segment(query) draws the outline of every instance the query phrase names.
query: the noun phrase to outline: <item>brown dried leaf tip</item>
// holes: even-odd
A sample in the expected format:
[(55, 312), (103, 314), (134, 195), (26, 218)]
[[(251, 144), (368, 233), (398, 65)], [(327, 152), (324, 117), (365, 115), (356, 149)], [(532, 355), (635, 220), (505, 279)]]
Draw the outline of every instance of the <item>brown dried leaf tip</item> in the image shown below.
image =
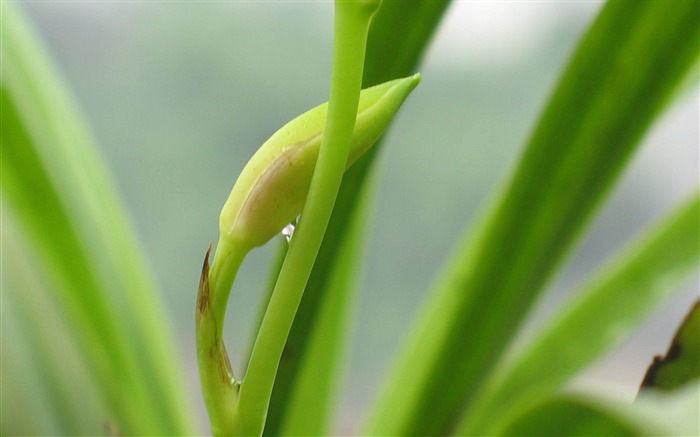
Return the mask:
[(209, 274), (209, 259), (212, 248), (211, 242), (206, 252), (202, 268), (198, 290), (197, 301), (196, 321), (199, 323), (200, 319), (209, 307), (210, 299)]
[(220, 355), (219, 360), (219, 367), (220, 375), (224, 383), (231, 384), (235, 379), (233, 369), (228, 355), (226, 349), (225, 345), (222, 341), (220, 344), (221, 346), (219, 350)]
[(697, 300), (675, 333), (670, 346), (665, 356), (655, 356), (651, 365), (648, 369), (640, 388), (640, 391), (651, 388), (669, 391), (677, 388), (696, 379), (700, 374), (700, 300)]

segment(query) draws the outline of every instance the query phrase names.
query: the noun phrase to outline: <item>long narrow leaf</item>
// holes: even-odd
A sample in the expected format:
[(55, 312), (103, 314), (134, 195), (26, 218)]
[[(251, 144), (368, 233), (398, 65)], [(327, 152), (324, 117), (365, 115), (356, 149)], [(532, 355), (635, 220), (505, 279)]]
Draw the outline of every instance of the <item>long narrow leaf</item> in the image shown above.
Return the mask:
[[(70, 223), (70, 219), (40, 164), (29, 139), (16, 113), (14, 104), (3, 86), (1, 93), (3, 136), (2, 171), (2, 192), (21, 220), (23, 229), (33, 238), (35, 249), (40, 255), (37, 259), (44, 263), (56, 287), (50, 291), (57, 294), (44, 296), (48, 304), (61, 306), (71, 322), (72, 334), (81, 344), (82, 359), (90, 363), (89, 368), (95, 379), (104, 381), (104, 395), (117, 421), (127, 429), (146, 419), (133, 417), (130, 407), (119, 403), (119, 391), (136, 392), (139, 383), (135, 378), (134, 369), (135, 359), (127, 353), (124, 336), (117, 332), (115, 316), (110, 310), (110, 302), (101, 295), (97, 277), (82, 249), (79, 234)], [(22, 299), (21, 290), (9, 290), (19, 294), (16, 299)], [(111, 378), (122, 373), (121, 381)], [(38, 309), (33, 311), (38, 317), (41, 313)]]
[[(26, 360), (30, 354), (25, 349), (24, 338), (20, 333), (14, 316), (10, 311), (14, 310), (11, 304), (4, 300), (2, 308), (3, 352), (0, 357), (1, 375), (3, 379), (3, 388), (0, 398), (2, 405), (0, 412), (0, 433), (4, 436), (29, 435), (47, 435), (62, 430), (66, 435), (72, 427), (62, 423), (57, 414), (46, 402), (46, 393), (42, 384), (41, 378), (36, 376), (34, 366), (28, 366)], [(7, 283), (3, 275), (3, 286)]]
[[(362, 243), (347, 241), (353, 239), (363, 239), (365, 224), (361, 222), (362, 207), (358, 207), (362, 191), (367, 190), (368, 177), (375, 155), (382, 144), (377, 144), (345, 174), (331, 219), (286, 345), (274, 389), (264, 435), (277, 435), (292, 410), (305, 416), (310, 423), (328, 423), (330, 410), (326, 408), (315, 409), (304, 399), (315, 399), (314, 405), (332, 405), (336, 384), (324, 379), (337, 377), (338, 370), (327, 369), (328, 374), (317, 374), (316, 383), (295, 387), (295, 382), (320, 364), (314, 360), (305, 358), (309, 350), (316, 349), (315, 356), (323, 357), (320, 347), (312, 344), (314, 334), (318, 340), (331, 347), (324, 355), (329, 362), (338, 363), (337, 355), (344, 354), (346, 333), (349, 321), (347, 312), (352, 309), (353, 289), (350, 282), (342, 284), (332, 280), (348, 268), (356, 272), (360, 264), (356, 254), (362, 253)], [(417, 64), (449, 2), (445, 0), (420, 0), (408, 2), (384, 2), (373, 19), (368, 40), (363, 88), (395, 78), (410, 75)], [(301, 431), (287, 424), (284, 431), (295, 435)], [(352, 251), (341, 255), (342, 247), (353, 247)], [(325, 303), (326, 299), (338, 299), (335, 304)], [(352, 227), (359, 229), (357, 233), (346, 231)], [(326, 327), (322, 319), (333, 325)], [(325, 332), (324, 336), (318, 336), (317, 332)]]
[(692, 271), (696, 269), (700, 251), (700, 199), (697, 195), (648, 236), (632, 246), (603, 271), (602, 275), (584, 287), (572, 303), (563, 310), (508, 364), (494, 373), (486, 385), (486, 393), (475, 401), (475, 410), (468, 411), (457, 433), (465, 435), (488, 434), (493, 426), (512, 408), (523, 407), (544, 398), (559, 388), (585, 366), (618, 344), (635, 328), (642, 319), (673, 293), (682, 289), (678, 285)]
[[(2, 387), (3, 416), (8, 405), (15, 405), (20, 394), (41, 393), (30, 397), (43, 407), (35, 407), (12, 413), (10, 417), (3, 417), (2, 422), (14, 423), (17, 429), (8, 435), (29, 433), (33, 434), (88, 435), (102, 428), (101, 420), (107, 421), (104, 406), (97, 395), (95, 382), (83, 361), (79, 360), (77, 340), (68, 327), (66, 317), (45, 296), (50, 285), (44, 281), (48, 276), (21, 239), (22, 234), (7, 208), (2, 209), (3, 244), (3, 255), (2, 259), (3, 323), (10, 318), (12, 334), (8, 337), (8, 331), (3, 329), (3, 357), (16, 354), (13, 359), (14, 366), (1, 368), (3, 382), (12, 380), (15, 388)], [(56, 422), (40, 430), (22, 429), (27, 426), (41, 425), (36, 416), (54, 417)], [(6, 306), (11, 307), (7, 314)]]
[(609, 190), (650, 125), (668, 101), (698, 55), (698, 16), (700, 3), (693, 1), (647, 1), (643, 2), (611, 2), (606, 5), (579, 45), (552, 97), (538, 123), (515, 172), (476, 230), (465, 238), (453, 261), (442, 278), (373, 413), (369, 433), (385, 435), (410, 434), (428, 435), (448, 432), (481, 384), (519, 326), (528, 309), (550, 279)]
[(692, 436), (700, 434), (700, 424), (697, 419), (700, 406), (700, 381), (696, 380), (672, 393), (649, 393), (632, 404), (583, 393), (559, 395), (531, 404), (528, 409), (510, 417), (506, 424), (491, 435), (528, 436), (620, 436), (626, 435), (641, 436), (657, 435), (670, 436)]
[[(338, 263), (328, 284), (318, 316), (318, 320), (312, 328), (306, 353), (301, 359), (300, 371), (293, 382), (293, 391), (290, 396), (291, 401), (281, 429), (281, 435), (328, 435), (330, 428), (334, 403), (334, 394), (338, 389), (340, 373), (347, 342), (347, 328), (353, 313), (353, 292), (357, 284), (357, 262)], [(341, 260), (361, 260), (362, 235), (371, 205), (368, 204), (373, 190), (364, 190), (363, 197), (358, 204), (354, 220), (346, 231), (348, 235), (343, 241), (344, 246), (337, 249)]]
[(579, 399), (570, 397), (558, 397), (537, 404), (511, 422), (499, 435), (508, 436), (601, 436), (643, 436), (639, 429), (632, 424), (613, 414), (607, 413)]
[(181, 434), (190, 432), (191, 417), (185, 404), (186, 396), (178, 374), (177, 362), (169, 327), (142, 254), (110, 180), (89, 134), (68, 94), (31, 30), (13, 2), (2, 2), (2, 79), (0, 91), (2, 100), (2, 194), (19, 219), (56, 285), (55, 295), (45, 297), (61, 308), (70, 318), (74, 335), (80, 339), (81, 351), (89, 369), (100, 382), (105, 399), (122, 433), (156, 433)]

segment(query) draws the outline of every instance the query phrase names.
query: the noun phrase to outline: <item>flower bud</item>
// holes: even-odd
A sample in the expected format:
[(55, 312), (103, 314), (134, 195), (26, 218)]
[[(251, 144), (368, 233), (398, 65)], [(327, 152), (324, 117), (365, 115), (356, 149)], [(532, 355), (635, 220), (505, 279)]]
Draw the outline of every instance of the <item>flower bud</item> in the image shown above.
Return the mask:
[[(251, 249), (264, 244), (274, 237), (286, 225), (301, 213), (310, 185), (319, 151), (327, 116), (328, 103), (325, 103), (310, 110), (286, 124), (266, 141), (248, 162), (235, 184), (222, 210), (220, 217), (220, 236), (235, 240)], [(405, 99), (420, 81), (420, 74), (391, 81), (361, 91), (356, 121), (353, 133), (347, 167), (351, 165), (377, 141)]]

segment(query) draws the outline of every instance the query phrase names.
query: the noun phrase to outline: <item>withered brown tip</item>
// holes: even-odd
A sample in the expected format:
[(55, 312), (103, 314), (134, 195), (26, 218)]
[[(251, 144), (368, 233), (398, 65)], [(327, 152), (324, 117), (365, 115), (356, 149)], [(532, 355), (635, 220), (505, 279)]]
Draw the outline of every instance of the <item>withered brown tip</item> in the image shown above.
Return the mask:
[(196, 317), (197, 319), (208, 309), (210, 300), (209, 281), (209, 259), (212, 248), (211, 242), (206, 252), (203, 264), (198, 288), (197, 303), (197, 312)]

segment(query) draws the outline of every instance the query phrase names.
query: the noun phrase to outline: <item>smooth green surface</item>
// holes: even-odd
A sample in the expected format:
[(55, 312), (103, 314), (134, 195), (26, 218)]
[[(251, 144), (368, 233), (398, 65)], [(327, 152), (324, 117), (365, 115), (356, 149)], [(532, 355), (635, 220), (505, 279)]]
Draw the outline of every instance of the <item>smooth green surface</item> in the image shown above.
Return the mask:
[(557, 397), (535, 405), (514, 420), (497, 435), (506, 436), (579, 436), (583, 437), (596, 436), (644, 436), (636, 427), (620, 418), (605, 412), (576, 398), (568, 397)]
[(372, 20), (369, 32), (363, 79), (363, 87), (372, 86), (390, 80), (412, 74), (416, 68), (428, 47), (432, 37), (450, 3), (450, 0), (415, 0), (411, 1), (384, 1)]
[[(216, 284), (222, 282), (216, 280), (210, 270), (209, 260), (211, 251), (211, 245), (205, 255), (199, 282), (195, 307), (196, 352), (202, 396), (207, 410), (212, 436), (230, 435), (235, 419), (240, 383), (236, 378), (223, 339), (223, 331), (226, 306), (229, 290), (216, 290)], [(232, 246), (227, 254), (225, 267), (218, 271), (224, 270), (230, 281), (226, 282), (229, 288), (248, 251), (246, 246)], [(225, 297), (217, 299), (216, 291), (225, 292)]]
[(118, 197), (94, 147), (92, 140), (69, 96), (32, 32), (12, 2), (2, 2), (2, 82), (0, 91), (2, 102), (2, 198), (16, 216), (50, 278), (53, 292), (43, 298), (56, 305), (70, 322), (71, 335), (75, 337), (88, 370), (100, 388), (99, 394), (114, 416), (110, 418), (123, 433), (158, 433), (183, 434), (191, 432), (191, 418), (179, 372), (179, 366), (161, 304)]
[(557, 394), (542, 400), (534, 401), (527, 407), (513, 414), (507, 414), (501, 426), (488, 435), (503, 435), (522, 436), (526, 435), (557, 436), (615, 436), (619, 435), (658, 436), (694, 436), (700, 434), (700, 424), (697, 419), (700, 408), (700, 380), (695, 380), (672, 392), (663, 392), (652, 390), (643, 394), (633, 403), (590, 393), (573, 393)]
[(293, 237), (253, 348), (247, 372), (241, 385), (236, 427), (232, 430), (235, 434), (250, 435), (259, 435), (263, 432), (275, 378), (285, 344), (330, 218), (348, 159), (359, 99), (369, 21), (379, 5), (379, 0), (350, 2), (335, 1), (334, 47), (333, 65), (327, 121), (307, 200)]
[[(354, 289), (350, 281), (336, 287), (333, 280), (351, 269), (357, 276), (362, 267), (357, 255), (363, 252), (360, 246), (354, 252), (343, 248), (363, 245), (365, 224), (360, 223), (359, 216), (366, 215), (360, 200), (368, 185), (368, 175), (381, 144), (371, 149), (363, 158), (346, 172), (336, 202), (330, 222), (288, 339), (278, 373), (270, 405), (270, 412), (265, 431), (266, 436), (279, 434), (283, 422), (287, 422), (285, 430), (290, 430), (289, 421), (299, 422), (290, 411), (303, 411), (312, 430), (318, 431), (319, 424), (328, 424), (338, 382), (325, 379), (340, 376), (339, 370), (331, 367), (339, 362), (335, 354), (342, 355), (347, 347), (348, 312), (352, 311)], [(370, 23), (363, 81), (365, 87), (412, 74), (444, 12), (450, 1), (421, 0), (408, 2), (384, 1)], [(315, 383), (294, 384), (295, 379), (302, 378), (306, 382), (316, 367), (325, 365), (326, 374), (322, 375), (316, 372)], [(307, 357), (308, 349), (316, 357), (326, 356), (325, 364)], [(316, 406), (323, 404), (324, 408), (312, 408), (306, 399), (314, 399)], [(329, 346), (324, 353), (316, 341)], [(334, 296), (334, 304), (326, 303), (328, 296)], [(322, 316), (330, 326), (321, 321)], [(342, 319), (347, 324), (337, 323)]]
[[(674, 390), (700, 377), (700, 301), (696, 301), (677, 331), (665, 356), (656, 358), (648, 371), (642, 384), (642, 389), (659, 389), (669, 391)], [(696, 231), (700, 220), (695, 220)]]
[[(214, 434), (223, 433), (233, 428), (238, 390), (223, 343), (223, 335), (227, 304), (236, 275), (244, 259), (253, 247), (264, 244), (300, 213), (305, 202), (318, 156), (328, 112), (328, 104), (323, 104), (306, 112), (285, 125), (263, 144), (246, 166), (236, 182), (222, 210), (220, 221), (220, 235), (211, 269), (206, 260), (198, 292), (196, 328), (198, 362), (203, 395)], [(410, 93), (420, 83), (420, 75), (415, 75), (361, 90), (345, 169), (375, 143)], [(345, 278), (352, 271), (346, 265)], [(334, 321), (339, 318), (328, 314), (328, 319)]]
[[(221, 211), (219, 228), (220, 234), (211, 268), (210, 281), (213, 313), (221, 335), (226, 307), (234, 279), (243, 260), (249, 251), (268, 242), (299, 215), (306, 200), (324, 134), (324, 126), (327, 121), (328, 103), (324, 103), (295, 118), (272, 135), (260, 148), (246, 165), (238, 178)], [(350, 166), (377, 141), (410, 93), (420, 83), (420, 75), (415, 75), (361, 90), (346, 168)]]
[(635, 2), (611, 2), (606, 5), (579, 45), (543, 113), (515, 171), (476, 229), (468, 233), (426, 307), (372, 413), (367, 433), (378, 435), (421, 435), (447, 432), (485, 380), (534, 301), (552, 276), (623, 168), (651, 123), (668, 101), (698, 55), (698, 3), (691, 1), (652, 1), (639, 4)]
[[(281, 229), (299, 215), (306, 200), (323, 136), (328, 113), (328, 103), (324, 103), (298, 116), (278, 130), (261, 146), (242, 171), (222, 209), (220, 216), (220, 239), (234, 240), (239, 244), (251, 247), (261, 246), (280, 233)], [(417, 74), (364, 89), (360, 92), (355, 125), (352, 135), (346, 168), (350, 166), (373, 146), (385, 130), (404, 101), (421, 79)]]
[(700, 252), (700, 201), (697, 194), (669, 218), (626, 250), (604, 269), (599, 276), (583, 287), (572, 302), (566, 304), (554, 319), (533, 336), (533, 340), (489, 378), (483, 393), (475, 398), (474, 407), (466, 412), (463, 422), (457, 428), (457, 435), (490, 434), (494, 425), (512, 409), (523, 408), (546, 397), (560, 388), (587, 365), (620, 344), (646, 316), (680, 289), (680, 285), (690, 272), (696, 271)]
[(332, 421), (336, 403), (336, 394), (342, 381), (341, 374), (346, 366), (348, 336), (347, 328), (351, 320), (355, 315), (354, 291), (360, 278), (358, 274), (358, 263), (351, 261), (362, 259), (362, 235), (368, 215), (372, 209), (370, 202), (373, 193), (371, 189), (365, 191), (358, 205), (357, 213), (347, 232), (347, 238), (343, 240), (345, 246), (338, 249), (340, 258), (345, 261), (334, 270), (327, 287), (328, 296), (323, 299), (317, 323), (313, 325), (308, 349), (300, 361), (300, 370), (295, 379), (289, 382), (292, 388), (290, 392), (287, 414), (274, 420), (283, 420), (280, 435), (308, 436), (333, 435)]
[[(10, 430), (2, 435), (19, 435), (27, 433), (34, 435), (45, 435), (56, 433), (64, 435), (89, 434), (100, 427), (97, 417), (106, 417), (104, 406), (95, 392), (95, 385), (88, 371), (80, 361), (76, 340), (68, 326), (65, 317), (44, 297), (49, 287), (46, 281), (47, 275), (28, 247), (21, 231), (8, 208), (2, 208), (3, 237), (2, 242), (2, 322), (3, 344), (2, 365), (4, 374), (14, 378), (3, 378), (2, 408), (0, 422)], [(41, 418), (31, 412), (44, 411)], [(46, 332), (54, 333), (55, 337), (46, 336)], [(28, 396), (37, 392), (40, 396)]]

